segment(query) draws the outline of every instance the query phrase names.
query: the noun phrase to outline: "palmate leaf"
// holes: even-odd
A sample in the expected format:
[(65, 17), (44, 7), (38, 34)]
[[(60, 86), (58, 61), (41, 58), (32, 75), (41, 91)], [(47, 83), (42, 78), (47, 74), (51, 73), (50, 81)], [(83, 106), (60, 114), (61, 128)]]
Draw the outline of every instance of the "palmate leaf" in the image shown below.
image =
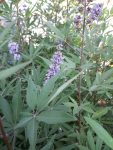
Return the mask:
[(105, 142), (107, 146), (108, 145), (112, 150), (113, 148), (113, 139), (110, 135), (99, 123), (92, 119), (87, 117), (84, 117), (86, 121), (92, 128), (101, 140)]
[(8, 77), (10, 77), (10, 76), (18, 71), (31, 63), (31, 61), (29, 61), (24, 63), (23, 63), (12, 67), (2, 71), (0, 71), (0, 80), (2, 80)]
[(55, 82), (58, 78), (58, 76), (55, 76), (52, 78), (44, 85), (43, 86), (41, 90), (39, 95), (38, 96), (37, 103), (37, 107), (40, 111), (41, 108), (41, 110), (45, 108), (47, 105), (49, 98), (50, 93), (54, 92), (53, 91)]
[(43, 122), (47, 123), (48, 124), (55, 124), (68, 122), (73, 121), (77, 120), (76, 119), (75, 117), (65, 112), (61, 111), (52, 110), (50, 111), (44, 111), (37, 116), (37, 120)]
[(37, 108), (40, 110), (42, 110), (50, 104), (61, 92), (65, 89), (76, 79), (77, 79), (77, 77), (83, 72), (80, 72), (80, 73), (76, 75), (71, 79), (66, 82), (62, 85), (54, 92), (51, 90), (53, 90), (55, 81), (57, 80), (58, 76), (56, 76), (49, 80), (47, 84), (45, 84), (45, 85), (42, 89), (38, 97), (37, 104)]

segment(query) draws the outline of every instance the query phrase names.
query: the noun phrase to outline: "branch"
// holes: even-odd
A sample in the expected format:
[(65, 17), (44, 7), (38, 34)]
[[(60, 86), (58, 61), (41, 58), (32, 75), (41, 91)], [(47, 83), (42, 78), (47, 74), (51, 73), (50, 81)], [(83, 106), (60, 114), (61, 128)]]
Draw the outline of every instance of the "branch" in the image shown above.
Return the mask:
[(1, 117), (0, 118), (0, 126), (1, 138), (2, 138), (4, 143), (7, 147), (7, 150), (12, 150), (11, 146), (8, 141), (8, 138), (4, 130)]

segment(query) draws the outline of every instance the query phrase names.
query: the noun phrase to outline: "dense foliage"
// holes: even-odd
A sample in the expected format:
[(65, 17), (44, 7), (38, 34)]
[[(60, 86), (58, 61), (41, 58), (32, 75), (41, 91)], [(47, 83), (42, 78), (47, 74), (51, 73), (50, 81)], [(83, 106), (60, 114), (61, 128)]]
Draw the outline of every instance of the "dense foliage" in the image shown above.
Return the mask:
[(1, 0), (0, 3), (0, 150), (19, 150), (78, 150), (109, 150), (113, 149), (113, 82), (113, 70), (112, 66), (113, 50), (113, 40), (112, 31), (108, 31), (109, 23), (110, 18), (113, 16), (113, 7), (109, 10), (103, 7), (103, 4), (98, 3), (94, 0), (39, 0), (35, 3), (28, 1), (24, 3), (20, 0), (11, 0), (7, 2)]

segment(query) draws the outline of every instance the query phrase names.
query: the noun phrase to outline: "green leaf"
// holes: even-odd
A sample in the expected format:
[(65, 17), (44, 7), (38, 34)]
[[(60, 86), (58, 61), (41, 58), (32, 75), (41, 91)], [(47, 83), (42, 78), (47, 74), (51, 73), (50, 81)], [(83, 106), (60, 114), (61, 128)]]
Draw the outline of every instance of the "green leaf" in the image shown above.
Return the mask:
[(21, 91), (21, 84), (19, 80), (16, 85), (15, 90), (12, 101), (12, 105), (13, 113), (14, 120), (16, 123), (19, 119), (20, 113), (22, 110), (22, 104)]
[(73, 150), (76, 146), (76, 144), (73, 144), (71, 145), (64, 146), (62, 147), (55, 150)]
[(90, 113), (94, 113), (93, 108), (92, 110), (91, 105), (86, 103), (86, 104), (81, 105), (81, 109), (82, 109)]
[(46, 24), (51, 30), (52, 31), (56, 34), (56, 37), (62, 39), (62, 41), (65, 37), (61, 31), (55, 26), (51, 23), (49, 22), (46, 23)]
[(4, 29), (2, 33), (0, 33), (0, 45), (3, 41), (11, 31), (11, 27), (14, 25), (14, 21), (13, 23), (9, 24), (7, 28)]
[(110, 11), (110, 15), (113, 15), (113, 7), (111, 7)]
[(70, 83), (71, 83), (76, 79), (77, 79), (79, 75), (83, 73), (84, 72), (81, 72), (75, 76), (71, 79), (69, 80), (58, 88), (54, 95), (52, 96), (48, 102), (48, 104), (54, 100), (52, 99), (55, 99), (64, 89), (68, 87)]
[(41, 150), (51, 150), (52, 145), (53, 147), (55, 137), (57, 136), (55, 135), (53, 135), (49, 141)]
[(54, 92), (53, 91), (55, 82), (58, 78), (58, 76), (55, 76), (49, 80), (45, 85), (44, 83), (42, 90), (41, 90), (39, 95), (38, 96), (37, 103), (37, 107), (40, 111), (41, 108), (41, 110), (45, 108), (46, 107), (49, 100), (49, 97), (50, 93)]
[(93, 114), (93, 116), (92, 117), (96, 119), (96, 118), (100, 118), (106, 114), (108, 112), (109, 108), (102, 108), (98, 110)]
[(87, 138), (89, 146), (91, 150), (95, 150), (95, 147), (94, 138), (90, 130), (89, 130), (87, 134)]
[(31, 78), (28, 79), (28, 83), (27, 92), (26, 99), (28, 106), (32, 109), (34, 109), (37, 103), (37, 90), (36, 86), (33, 82)]
[(38, 115), (37, 120), (40, 121), (44, 122), (48, 124), (54, 124), (63, 123), (73, 121), (77, 120), (76, 119), (76, 118), (65, 112), (61, 111), (52, 110), (50, 111), (44, 111)]
[(86, 122), (90, 125), (95, 132), (101, 140), (105, 142), (107, 146), (108, 145), (112, 150), (113, 148), (113, 139), (107, 131), (98, 123), (94, 120), (90, 118), (86, 117), (85, 118)]
[(4, 113), (5, 118), (8, 122), (13, 123), (12, 115), (12, 111), (10, 106), (8, 102), (7, 103), (7, 99), (6, 101), (1, 95), (0, 97), (0, 110), (1, 108), (3, 115)]
[(0, 80), (2, 80), (8, 77), (9, 77), (16, 72), (23, 68), (31, 63), (31, 61), (28, 61), (28, 62), (20, 64), (5, 70), (1, 71), (0, 72)]
[(16, 131), (16, 129), (24, 127), (27, 123), (28, 125), (28, 122), (32, 120), (33, 117), (31, 115), (30, 117), (26, 117), (22, 118), (19, 122), (14, 128)]
[(109, 79), (112, 75), (113, 77), (113, 68), (107, 71), (102, 74), (102, 81)]
[(99, 85), (92, 85), (94, 86), (90, 87), (89, 91), (92, 92), (92, 91), (96, 91), (98, 89)]
[(36, 142), (37, 138), (37, 134), (38, 124), (35, 118), (34, 118), (28, 122), (27, 125), (27, 137), (29, 140), (30, 146), (29, 150), (35, 150)]
[(41, 56), (39, 56), (44, 62), (48, 67), (51, 63), (51, 61)]
[(93, 83), (93, 85), (100, 85), (102, 81), (102, 76), (101, 72), (96, 72), (96, 77)]
[(91, 80), (89, 75), (86, 75), (85, 78), (86, 83), (89, 89), (90, 86), (91, 88)]
[(101, 139), (97, 137), (96, 140), (96, 150), (102, 150), (103, 141)]
[(75, 62), (72, 61), (67, 57), (65, 55), (64, 59), (66, 60), (65, 65), (66, 63), (66, 67), (70, 69), (71, 68), (72, 69), (76, 67), (76, 66)]
[(78, 146), (80, 150), (89, 150), (87, 147), (79, 145), (80, 146)]

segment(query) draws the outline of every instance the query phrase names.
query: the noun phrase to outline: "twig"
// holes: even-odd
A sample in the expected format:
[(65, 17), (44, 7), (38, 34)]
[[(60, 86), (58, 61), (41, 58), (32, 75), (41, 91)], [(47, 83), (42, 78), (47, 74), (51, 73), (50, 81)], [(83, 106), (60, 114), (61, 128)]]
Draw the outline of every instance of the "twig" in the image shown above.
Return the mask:
[(8, 138), (4, 130), (1, 117), (0, 118), (0, 129), (2, 137), (4, 143), (7, 147), (7, 150), (12, 150), (11, 146), (8, 141)]
[[(83, 62), (83, 56), (84, 44), (84, 40), (85, 28), (86, 22), (85, 24), (86, 20), (86, 17), (85, 19), (86, 15), (86, 0), (84, 0), (84, 8), (83, 21), (82, 35), (81, 47), (80, 52), (80, 67), (79, 71), (81, 72), (82, 71), (81, 67)], [(81, 101), (81, 86), (82, 74), (80, 74), (79, 79), (78, 92), (78, 104), (80, 107)], [(81, 124), (81, 112), (79, 112), (79, 130), (80, 132)]]
[(67, 20), (69, 15), (69, 13), (68, 15), (69, 11), (69, 0), (67, 0)]

